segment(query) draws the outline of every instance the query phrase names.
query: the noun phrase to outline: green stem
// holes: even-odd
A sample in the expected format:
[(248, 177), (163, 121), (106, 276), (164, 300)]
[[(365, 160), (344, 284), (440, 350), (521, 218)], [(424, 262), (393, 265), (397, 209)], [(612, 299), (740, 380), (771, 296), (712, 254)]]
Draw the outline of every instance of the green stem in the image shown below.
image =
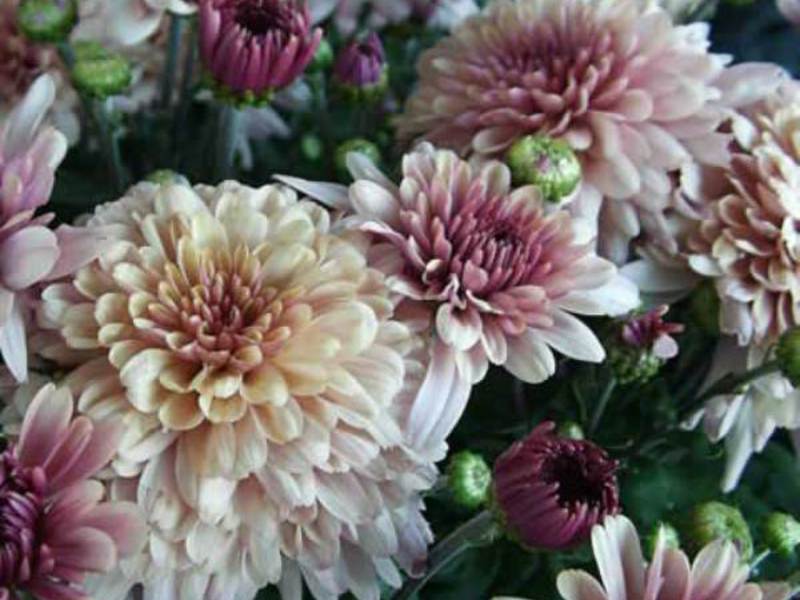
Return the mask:
[(94, 100), (93, 113), (98, 128), (103, 154), (107, 163), (108, 169), (114, 185), (116, 192), (120, 194), (124, 192), (126, 188), (126, 178), (120, 152), (119, 141), (113, 126), (109, 106), (106, 100)]
[(216, 156), (215, 174), (217, 182), (233, 176), (234, 164), (236, 145), (236, 139), (239, 127), (240, 115), (240, 110), (231, 104), (225, 103), (220, 103), (219, 106), (217, 127)]
[(169, 17), (171, 18), (167, 49), (167, 59), (162, 73), (161, 86), (161, 95), (160, 102), (162, 107), (167, 108), (170, 104), (172, 98), (178, 60), (184, 28), (184, 17), (173, 14)]
[(66, 67), (68, 71), (71, 70), (74, 65), (75, 61), (75, 56), (74, 51), (69, 41), (64, 41), (57, 44), (58, 53), (62, 61)]
[(605, 388), (595, 408), (589, 428), (588, 435), (591, 438), (596, 431), (607, 408), (609, 402), (617, 386), (617, 379), (612, 375)]
[(434, 546), (431, 550), (428, 558), (427, 571), (424, 576), (408, 580), (402, 588), (392, 596), (392, 600), (406, 600), (422, 589), (430, 579), (452, 560), (463, 552), (471, 547), (487, 543), (494, 539), (497, 532), (497, 526), (494, 515), (489, 511), (483, 511), (462, 525)]
[(173, 121), (172, 152), (176, 166), (180, 171), (181, 165), (180, 159), (183, 146), (182, 142), (185, 138), (186, 126), (194, 88), (194, 72), (197, 48), (197, 26), (192, 22), (188, 36), (188, 47), (186, 51), (182, 68), (182, 77), (179, 101)]

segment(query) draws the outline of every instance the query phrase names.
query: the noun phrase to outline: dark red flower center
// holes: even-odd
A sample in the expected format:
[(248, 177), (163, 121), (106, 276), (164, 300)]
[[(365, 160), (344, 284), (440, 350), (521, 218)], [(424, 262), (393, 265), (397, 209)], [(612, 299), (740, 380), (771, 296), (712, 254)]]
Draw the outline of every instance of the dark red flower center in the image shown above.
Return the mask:
[(241, 0), (235, 5), (234, 20), (245, 30), (255, 36), (266, 36), (270, 31), (281, 32), (292, 32), (294, 28), (295, 11), (292, 0)]
[(54, 565), (50, 551), (46, 546), (41, 544), (41, 531), (44, 509), (46, 482), (44, 471), (40, 468), (28, 468), (19, 464), (12, 450), (6, 450), (0, 457), (0, 590), (12, 590), (23, 585), (34, 576), (44, 574), (52, 570)]
[(555, 483), (559, 485), (557, 494), (559, 505), (569, 508), (585, 504), (591, 508), (603, 508), (614, 502), (608, 494), (616, 494), (615, 477), (616, 463), (593, 448), (588, 449), (576, 447), (567, 442), (558, 453), (546, 458), (542, 464), (542, 479), (548, 483)]

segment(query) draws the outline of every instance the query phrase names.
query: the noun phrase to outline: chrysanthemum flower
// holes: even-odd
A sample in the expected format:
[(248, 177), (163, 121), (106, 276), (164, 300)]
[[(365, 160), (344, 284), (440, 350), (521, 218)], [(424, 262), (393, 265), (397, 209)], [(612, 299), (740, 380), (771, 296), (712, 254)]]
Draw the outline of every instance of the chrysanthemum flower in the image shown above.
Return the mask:
[(544, 423), (533, 430), (529, 436), (513, 445), (496, 460), (493, 471), (493, 502), (508, 533), (527, 547), (559, 550), (575, 546), (588, 538), (593, 527), (606, 517), (619, 512), (619, 496), (616, 477), (617, 462), (608, 457), (605, 451), (589, 441), (564, 438), (555, 435), (555, 423)]
[(146, 508), (151, 529), (148, 552), (125, 566), (113, 583), (141, 582), (152, 592), (174, 600), (250, 596), (269, 583), (279, 583), (290, 597), (303, 578), (318, 598), (351, 591), (364, 596), (378, 595), (379, 578), (396, 587), (401, 582), (396, 564), (414, 573), (424, 561), (430, 533), (421, 515), (420, 491), (431, 486), (436, 470), (406, 442), (405, 424), (428, 354), (420, 338), (396, 318), (382, 275), (367, 267), (362, 236), (331, 234), (327, 211), (279, 186), (251, 189), (229, 181), (218, 187), (140, 184), (124, 198), (99, 208), (87, 227), (113, 227), (118, 244), (67, 282), (49, 287), (43, 294), (41, 324), (58, 334), (42, 353), (62, 363), (80, 365), (66, 380), (78, 395), (79, 409), (89, 414), (111, 416), (125, 424), (125, 435), (115, 461), (115, 493)]
[(25, 94), (35, 79), (58, 63), (58, 58), (54, 49), (30, 42), (19, 29), (16, 22), (16, 11), (18, 4), (18, 0), (10, 0), (3, 3), (0, 7), (0, 98), (4, 103), (18, 100)]
[(800, 193), (800, 149), (795, 142), (800, 130), (800, 84), (791, 81), (763, 102), (750, 107), (734, 120), (733, 129), (736, 139), (731, 166), (727, 170), (710, 173), (703, 185), (716, 191), (707, 203), (708, 213), (688, 243), (689, 265), (699, 274), (713, 279), (721, 302), (720, 328), (725, 333), (736, 335), (741, 345), (772, 343), (787, 330), (800, 324), (800, 236), (800, 212), (797, 207), (797, 198)]
[(789, 598), (788, 586), (772, 586), (768, 597), (757, 584), (747, 582), (749, 567), (742, 562), (734, 544), (720, 540), (707, 546), (698, 554), (692, 565), (681, 550), (666, 547), (663, 539), (658, 541), (655, 553), (649, 565), (645, 562), (636, 528), (625, 516), (608, 517), (604, 524), (596, 526), (592, 533), (592, 543), (601, 581), (584, 571), (562, 571), (557, 580), (558, 591), (565, 600), (693, 600), (764, 600), (768, 598)]
[(53, 215), (34, 216), (35, 211), (48, 201), (54, 182), (54, 172), (64, 157), (67, 143), (63, 135), (51, 127), (42, 126), (42, 122), (55, 97), (55, 84), (50, 76), (44, 75), (36, 80), (23, 100), (11, 113), (0, 128), (0, 351), (8, 368), (20, 382), (27, 376), (27, 353), (26, 328), (33, 286), (65, 275), (94, 258), (99, 249), (99, 237), (68, 226), (62, 226), (53, 231), (46, 227)]
[(18, 440), (0, 454), (0, 527), (3, 533), (1, 545), (3, 559), (0, 565), (0, 598), (15, 598), (23, 591), (40, 600), (90, 600), (82, 585), (88, 574), (107, 572), (114, 568), (119, 559), (139, 551), (145, 540), (145, 525), (139, 509), (134, 504), (123, 502), (102, 502), (105, 487), (92, 477), (109, 462), (114, 453), (122, 433), (119, 424), (94, 422), (83, 416), (72, 419), (73, 403), (69, 390), (47, 385), (33, 399), (25, 416)]
[[(455, 362), (458, 376), (469, 384), (482, 380), (490, 363), (502, 366), (523, 381), (534, 383), (542, 382), (555, 372), (554, 350), (574, 359), (600, 363), (606, 354), (592, 331), (573, 314), (596, 315), (625, 313), (639, 304), (635, 286), (617, 275), (614, 265), (596, 256), (590, 248), (592, 240), (582, 223), (562, 210), (554, 209), (541, 199), (538, 189), (531, 186), (511, 190), (509, 169), (497, 161), (474, 167), (453, 153), (424, 144), (404, 158), (402, 180), (398, 186), (387, 179), (362, 154), (350, 154), (355, 183), (348, 189), (284, 178), (307, 192), (355, 213), (349, 220), (349, 225), (372, 234), (378, 241), (370, 252), (371, 263), (387, 274), (390, 286), (420, 318), (430, 319), (436, 340), (432, 365), (439, 383), (451, 379)], [(467, 396), (446, 399), (431, 380), (429, 403), (419, 402), (415, 414), (420, 431), (425, 431), (430, 416), (445, 411), (457, 420)]]
[(419, 66), (420, 83), (399, 120), (399, 134), (406, 139), (420, 138), (462, 152), (498, 158), (522, 135), (540, 134), (564, 140), (578, 153), (584, 168), (584, 189), (576, 208), (589, 216), (599, 213), (601, 253), (621, 263), (628, 255), (628, 242), (644, 228), (672, 252), (674, 243), (663, 216), (676, 183), (672, 174), (691, 161), (721, 165), (727, 161), (726, 136), (716, 131), (726, 114), (722, 107), (731, 88), (737, 95), (762, 83), (762, 75), (774, 74), (777, 69), (742, 67), (725, 71), (727, 57), (707, 53), (707, 23), (675, 27), (669, 14), (655, 3), (632, 0), (501, 0), (490, 3), (482, 15), (472, 18), (422, 56)]
[(205, 67), (217, 83), (238, 94), (248, 92), (260, 94), (286, 87), (299, 77), (313, 58), (322, 36), (321, 28), (312, 29), (309, 10), (303, 0), (202, 0), (200, 6), (200, 52)]

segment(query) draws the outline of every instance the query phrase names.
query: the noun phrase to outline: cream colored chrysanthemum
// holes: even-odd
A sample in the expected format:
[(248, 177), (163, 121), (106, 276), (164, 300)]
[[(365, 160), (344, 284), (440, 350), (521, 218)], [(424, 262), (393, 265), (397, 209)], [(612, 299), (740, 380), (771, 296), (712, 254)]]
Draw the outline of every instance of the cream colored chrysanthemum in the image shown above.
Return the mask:
[(352, 590), (361, 595), (377, 595), (379, 576), (394, 586), (400, 582), (394, 560), (409, 571), (424, 556), (430, 532), (421, 516), (418, 491), (429, 487), (435, 469), (406, 445), (403, 425), (413, 391), (423, 369), (415, 357), (427, 354), (417, 336), (395, 319), (382, 276), (367, 267), (361, 240), (330, 233), (328, 212), (281, 187), (249, 188), (230, 182), (217, 187), (137, 185), (124, 199), (99, 208), (88, 227), (111, 226), (120, 240), (113, 250), (76, 274), (74, 280), (46, 289), (39, 321), (53, 332), (41, 344), (44, 356), (78, 366), (67, 378), (82, 412), (123, 420), (126, 432), (115, 464), (117, 497), (135, 500), (149, 513), (151, 530), (148, 554), (124, 567), (129, 581), (143, 581), (159, 598), (180, 599), (244, 597), (265, 584), (298, 585), (300, 572), (319, 598)]
[(800, 207), (798, 203), (800, 191), (800, 84), (791, 81), (763, 102), (750, 107), (734, 120), (733, 127), (736, 141), (730, 170), (709, 172), (703, 185), (716, 192), (706, 202), (709, 213), (689, 241), (689, 264), (699, 274), (713, 279), (722, 304), (721, 330), (738, 336), (740, 344), (773, 342), (784, 332), (800, 323)]

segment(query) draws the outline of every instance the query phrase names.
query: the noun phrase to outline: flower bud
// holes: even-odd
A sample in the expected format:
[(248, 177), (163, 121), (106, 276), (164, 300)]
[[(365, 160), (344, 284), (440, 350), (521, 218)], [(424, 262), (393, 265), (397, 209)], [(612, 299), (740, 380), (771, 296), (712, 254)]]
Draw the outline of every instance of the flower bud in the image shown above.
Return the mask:
[(252, 0), (245, 2), (234, 0), (201, 0), (199, 7), (200, 56), (217, 97), (232, 104), (257, 105), (267, 102), (275, 91), (290, 85), (302, 75), (313, 58), (321, 42), (322, 29), (312, 28), (310, 12), (306, 3), (299, 0)]
[(321, 72), (326, 70), (333, 64), (334, 58), (333, 48), (327, 39), (323, 37), (321, 40), (312, 60), (307, 69), (310, 72)]
[(72, 70), (72, 78), (75, 85), (80, 91), (90, 96), (102, 99), (122, 92), (130, 85), (132, 77), (131, 67), (122, 55), (107, 50), (95, 42), (82, 42), (75, 45), (75, 63)]
[(588, 538), (592, 528), (606, 517), (619, 512), (619, 495), (616, 476), (617, 462), (609, 458), (604, 450), (590, 441), (563, 438), (554, 433), (554, 423), (544, 423), (533, 430), (529, 436), (513, 445), (496, 460), (493, 471), (493, 508), (509, 536), (525, 547), (558, 550), (574, 547)]
[(776, 359), (784, 376), (796, 387), (800, 386), (800, 326), (786, 331), (780, 338), (776, 347), (775, 354)]
[(529, 135), (520, 139), (512, 145), (506, 156), (506, 161), (511, 171), (515, 185), (533, 185), (539, 188), (545, 200), (556, 204), (570, 197), (577, 188), (581, 180), (582, 170), (579, 160), (569, 145), (563, 141), (539, 135)]
[(365, 41), (353, 41), (345, 47), (339, 55), (334, 66), (333, 80), (341, 94), (353, 102), (373, 102), (383, 97), (388, 86), (388, 66), (386, 62), (383, 46), (377, 34), (371, 33)]
[(66, 40), (77, 22), (78, 18), (77, 0), (23, 0), (17, 10), (17, 22), (19, 27), (29, 39), (36, 42), (57, 43)]
[(169, 169), (161, 169), (151, 172), (145, 179), (150, 182), (159, 184), (161, 185), (174, 184), (189, 186), (190, 184), (187, 178), (179, 173)]
[(311, 161), (316, 161), (320, 159), (324, 152), (324, 145), (321, 139), (316, 134), (308, 133), (301, 138), (301, 150), (305, 158)]
[(478, 454), (468, 451), (462, 451), (452, 457), (448, 466), (448, 484), (454, 500), (463, 507), (470, 509), (476, 509), (486, 502), (489, 494), (491, 479), (491, 470), (483, 458)]
[(620, 383), (627, 384), (637, 382), (643, 384), (653, 378), (664, 363), (678, 354), (678, 345), (672, 335), (683, 331), (683, 325), (664, 321), (663, 317), (669, 310), (669, 306), (663, 305), (642, 314), (633, 315), (623, 324), (620, 334), (609, 351), (609, 363)]
[(680, 539), (678, 531), (671, 524), (664, 522), (659, 522), (653, 529), (651, 534), (648, 538), (648, 545), (649, 555), (653, 556), (658, 546), (659, 542), (663, 543), (667, 548), (680, 549)]
[(348, 172), (347, 165), (347, 155), (353, 152), (364, 154), (368, 158), (376, 165), (380, 163), (382, 158), (380, 150), (377, 145), (370, 141), (362, 138), (354, 138), (344, 142), (337, 147), (335, 153), (335, 165), (337, 170), (341, 176), (346, 176)]
[(712, 501), (700, 505), (694, 508), (687, 519), (684, 531), (684, 538), (693, 552), (698, 552), (704, 547), (719, 539), (731, 541), (737, 548), (743, 561), (749, 561), (753, 554), (753, 542), (749, 528), (744, 518), (738, 509), (720, 502)]
[(776, 553), (787, 557), (793, 554), (794, 550), (800, 543), (800, 523), (792, 516), (788, 514), (775, 512), (767, 515), (762, 525), (762, 530), (764, 541), (770, 550)]
[(581, 440), (585, 438), (585, 435), (583, 430), (579, 424), (573, 421), (567, 421), (558, 426), (558, 435), (562, 437), (570, 439)]

